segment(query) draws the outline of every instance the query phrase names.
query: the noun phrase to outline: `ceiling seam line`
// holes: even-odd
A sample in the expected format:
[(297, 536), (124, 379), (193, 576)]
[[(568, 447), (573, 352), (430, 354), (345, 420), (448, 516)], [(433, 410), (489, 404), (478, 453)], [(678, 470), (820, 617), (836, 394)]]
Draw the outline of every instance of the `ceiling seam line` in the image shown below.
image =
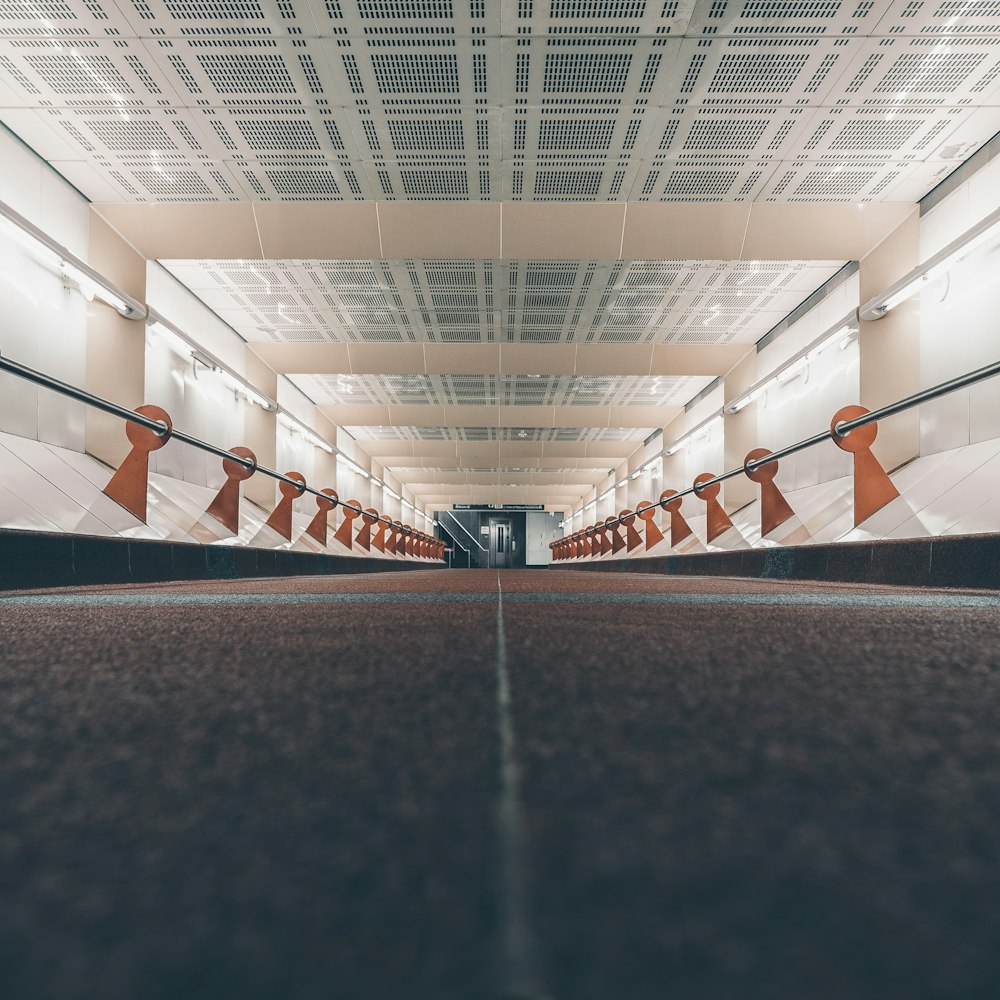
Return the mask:
[(266, 259), (265, 257), (259, 223), (256, 213), (255, 202), (251, 201), (250, 205), (259, 247), (262, 261)]
[(375, 208), (377, 231), (379, 246), (379, 255), (380, 259), (385, 259), (383, 248), (380, 218), (379, 203), (375, 200)]

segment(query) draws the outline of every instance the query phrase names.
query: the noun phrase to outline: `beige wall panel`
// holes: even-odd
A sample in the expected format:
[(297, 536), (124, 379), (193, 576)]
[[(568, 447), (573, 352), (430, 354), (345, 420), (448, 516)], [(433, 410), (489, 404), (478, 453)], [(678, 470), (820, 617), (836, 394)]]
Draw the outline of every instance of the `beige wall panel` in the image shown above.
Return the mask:
[[(245, 417), (245, 446), (253, 450), (259, 464), (274, 469), (276, 460), (276, 415), (257, 406), (247, 406)], [(277, 374), (247, 346), (245, 358), (245, 373), (249, 381), (262, 392), (274, 400), (277, 396)], [(257, 473), (244, 483), (244, 495), (264, 507), (270, 508), (277, 500), (277, 481)]]
[(361, 344), (353, 343), (348, 345), (352, 373), (361, 374), (422, 374), (424, 370), (424, 361), (423, 346), (419, 344)]
[(458, 426), (448, 421), (447, 414), (450, 408), (445, 406), (413, 404), (409, 405), (389, 405), (389, 411), (390, 419), (379, 423), (387, 423), (397, 426), (435, 427), (442, 426)]
[(748, 353), (755, 352), (754, 345), (694, 345), (668, 344), (666, 345), (654, 345), (650, 374), (666, 376), (697, 375), (723, 375), (741, 361)]
[(381, 256), (389, 259), (408, 258), (440, 258), (497, 259), (500, 254), (500, 229), (501, 207), (499, 203), (453, 203), (447, 202), (425, 203), (392, 202), (379, 204), (378, 209), (382, 251)]
[(316, 344), (290, 344), (255, 343), (247, 345), (251, 351), (277, 372), (285, 374), (347, 374), (351, 372), (351, 362), (349, 352), (349, 345), (328, 343)]
[(909, 204), (868, 202), (860, 205), (842, 204), (771, 203), (753, 205), (742, 255), (742, 259), (817, 260), (860, 260), (917, 209)]
[(647, 376), (650, 372), (653, 354), (652, 345), (640, 345), (620, 344), (618, 345), (582, 345), (577, 348), (577, 374)]
[(334, 405), (321, 405), (320, 410), (324, 417), (337, 426), (383, 426), (391, 423), (388, 406), (376, 404), (366, 404)]
[(268, 259), (371, 259), (380, 257), (378, 222), (375, 203), (265, 203), (255, 202), (254, 207), (264, 257)]
[(660, 204), (629, 204), (621, 258), (628, 260), (714, 260), (739, 259), (749, 208), (747, 204), (696, 204), (676, 203)]
[(430, 374), (484, 374), (495, 373), (499, 370), (500, 346), (496, 344), (433, 344), (429, 343), (424, 345), (424, 370)]
[(541, 374), (546, 375), (570, 375), (575, 373), (576, 367), (575, 357), (579, 350), (571, 345), (510, 343), (500, 346), (500, 362), (497, 369), (481, 369), (483, 373), (499, 372), (504, 374), (521, 375)]
[[(114, 310), (96, 300), (87, 308), (86, 390), (130, 408), (157, 401), (145, 399), (145, 323), (124, 318)], [(137, 253), (103, 220), (91, 212), (89, 222), (88, 262), (98, 271), (108, 276), (125, 291), (141, 302), (145, 301), (146, 260)], [(118, 465), (130, 451), (123, 420), (87, 406), (85, 420), (85, 446), (88, 453), (114, 466)]]
[(590, 204), (532, 202), (528, 203), (504, 203), (503, 208), (503, 258), (615, 260), (619, 258), (625, 209), (624, 204)]
[[(893, 309), (881, 320), (860, 323), (860, 404), (873, 409), (914, 393), (920, 389), (919, 297), (915, 297)], [(862, 259), (860, 269), (860, 299), (862, 303), (880, 293), (919, 263), (919, 217), (915, 209), (908, 219), (867, 257)], [(919, 454), (919, 409), (913, 409), (880, 422), (873, 452), (890, 472)]]
[(209, 205), (180, 203), (158, 204), (128, 204), (96, 204), (93, 210), (118, 230), (148, 259), (210, 258), (214, 259), (261, 258), (261, 250), (251, 204), (246, 203)]
[[(724, 414), (724, 456), (725, 471), (742, 466), (746, 453), (759, 446), (757, 436), (757, 406), (751, 405), (734, 414)], [(727, 404), (745, 391), (757, 378), (756, 350), (753, 350), (726, 376), (724, 382), (724, 397)], [(727, 481), (723, 484), (722, 503), (729, 512), (737, 510), (756, 499), (759, 487), (743, 474)]]

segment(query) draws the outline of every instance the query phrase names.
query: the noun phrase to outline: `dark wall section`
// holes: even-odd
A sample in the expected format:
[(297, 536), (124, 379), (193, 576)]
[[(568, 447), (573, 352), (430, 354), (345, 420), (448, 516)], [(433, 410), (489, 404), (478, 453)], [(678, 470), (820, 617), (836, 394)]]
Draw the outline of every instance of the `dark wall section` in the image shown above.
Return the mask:
[(667, 575), (697, 575), (846, 582), (919, 586), (999, 589), (1000, 585), (1000, 535), (967, 535), (961, 536), (802, 546), (667, 556), (645, 559), (555, 564), (556, 568), (593, 570), (603, 572), (634, 572)]
[[(526, 514), (522, 511), (467, 511), (460, 510), (443, 512), (438, 517), (438, 528), (459, 544), (453, 556), (453, 567), (493, 568), (497, 565), (496, 546), (496, 536), (490, 530), (491, 519), (510, 521), (510, 528), (513, 538), (513, 550), (506, 546), (506, 568), (524, 568), (526, 564)], [(468, 550), (468, 557), (463, 550)]]
[(71, 585), (213, 579), (294, 575), (325, 575), (441, 568), (443, 563), (398, 561), (364, 557), (354, 558), (283, 550), (279, 551), (230, 546), (210, 546), (188, 543), (21, 531), (0, 529), (0, 589), (22, 589)]

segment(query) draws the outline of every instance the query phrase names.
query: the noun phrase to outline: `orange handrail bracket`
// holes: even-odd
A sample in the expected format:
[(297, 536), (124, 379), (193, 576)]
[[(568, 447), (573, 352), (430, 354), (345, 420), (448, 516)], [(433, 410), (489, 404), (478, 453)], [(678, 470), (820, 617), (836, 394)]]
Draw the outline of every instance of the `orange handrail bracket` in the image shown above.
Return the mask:
[(293, 501), (304, 493), (306, 485), (305, 477), (300, 472), (292, 471), (284, 474), (287, 478), (295, 480), (302, 485), (296, 486), (284, 481), (279, 481), (280, 500), (268, 518), (266, 524), (287, 539), (291, 541)]
[(172, 422), (166, 411), (156, 405), (144, 405), (137, 408), (135, 412), (166, 424), (167, 430), (161, 435), (151, 429), (132, 422), (126, 423), (126, 434), (132, 448), (102, 492), (129, 511), (143, 523), (147, 521), (147, 504), (149, 453), (161, 448), (169, 441), (172, 431)]
[(384, 553), (386, 545), (387, 525), (385, 521), (380, 519), (376, 531), (372, 538), (372, 546), (378, 551)]
[(770, 456), (772, 452), (765, 448), (758, 448), (749, 452), (744, 458), (744, 471), (749, 479), (760, 486), (760, 521), (762, 538), (766, 536), (794, 516), (794, 512), (774, 482), (779, 466), (776, 461), (750, 470), (748, 466)]
[(643, 539), (639, 532), (634, 525), (636, 518), (636, 513), (629, 509), (625, 509), (620, 512), (619, 517), (626, 530), (625, 543), (628, 552), (630, 552), (642, 544)]
[(371, 531), (372, 525), (378, 523), (378, 511), (374, 509), (367, 509), (361, 514), (362, 525), (358, 531), (355, 540), (360, 547), (366, 551), (371, 551)]
[(718, 500), (721, 489), (721, 483), (716, 483), (705, 487), (701, 485), (715, 478), (714, 474), (705, 472), (696, 477), (693, 484), (695, 495), (706, 503), (707, 523), (707, 540), (711, 542), (733, 526), (733, 523)]
[(626, 548), (626, 541), (621, 536), (619, 532), (620, 521), (613, 516), (609, 516), (606, 520), (607, 530), (611, 537), (611, 549), (614, 554)]
[(833, 416), (830, 427), (831, 438), (838, 447), (854, 456), (854, 525), (857, 526), (900, 495), (879, 461), (872, 452), (871, 448), (877, 436), (877, 424), (873, 423), (856, 428), (842, 437), (836, 431), (837, 424), (867, 415), (871, 410), (859, 405), (849, 405), (841, 409)]
[(660, 528), (655, 522), (657, 510), (655, 505), (650, 501), (642, 501), (637, 505), (636, 512), (637, 516), (645, 523), (645, 547), (647, 551), (663, 540), (664, 536)]
[(693, 534), (692, 529), (680, 511), (684, 499), (678, 496), (678, 491), (669, 489), (662, 492), (659, 501), (662, 508), (670, 513), (670, 545), (675, 546), (684, 539)]
[(328, 533), (328, 513), (333, 510), (337, 504), (339, 499), (337, 492), (332, 489), (322, 489), (321, 491), (326, 497), (316, 497), (317, 511), (306, 530), (307, 534), (326, 548)]
[(361, 514), (362, 510), (360, 502), (356, 500), (351, 500), (345, 503), (341, 502), (343, 519), (334, 536), (335, 540), (348, 549), (353, 549), (353, 520)]
[(248, 467), (231, 459), (224, 459), (222, 464), (226, 477), (226, 481), (207, 509), (206, 513), (216, 519), (234, 535), (238, 534), (239, 526), (240, 483), (248, 479), (256, 472), (257, 462), (254, 451), (241, 446), (230, 449), (232, 454), (250, 460), (254, 465)]

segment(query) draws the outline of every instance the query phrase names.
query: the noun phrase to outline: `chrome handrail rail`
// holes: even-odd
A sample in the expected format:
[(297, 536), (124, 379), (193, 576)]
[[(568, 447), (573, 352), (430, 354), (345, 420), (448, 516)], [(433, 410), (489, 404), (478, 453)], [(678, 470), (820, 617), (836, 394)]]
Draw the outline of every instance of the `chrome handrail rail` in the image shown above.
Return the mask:
[[(650, 501), (664, 509), (667, 502), (689, 495), (697, 495), (710, 486), (720, 483), (746, 472), (751, 472), (820, 443), (831, 439), (834, 434), (840, 438), (846, 437), (854, 430), (908, 410), (923, 403), (935, 400), (958, 390), (1000, 375), (1000, 360), (973, 371), (938, 384), (847, 421), (840, 421), (830, 430), (824, 431), (777, 450), (762, 458), (726, 472), (673, 494), (665, 500)], [(614, 527), (621, 524), (624, 518), (620, 515), (594, 526)], [(580, 528), (563, 537), (570, 538), (584, 530)]]
[[(0, 354), (0, 369), (27, 381), (151, 430), (162, 438), (171, 430), (163, 421), (156, 420), (24, 365)], [(290, 477), (261, 465), (256, 465), (253, 461), (178, 430), (173, 429), (169, 437), (256, 471), (334, 504), (356, 510), (359, 515), (366, 511), (359, 502), (357, 507), (350, 503), (333, 497)], [(378, 514), (376, 523), (395, 524), (393, 520), (382, 514)], [(418, 537), (431, 540), (432, 536), (411, 527), (412, 532)]]

